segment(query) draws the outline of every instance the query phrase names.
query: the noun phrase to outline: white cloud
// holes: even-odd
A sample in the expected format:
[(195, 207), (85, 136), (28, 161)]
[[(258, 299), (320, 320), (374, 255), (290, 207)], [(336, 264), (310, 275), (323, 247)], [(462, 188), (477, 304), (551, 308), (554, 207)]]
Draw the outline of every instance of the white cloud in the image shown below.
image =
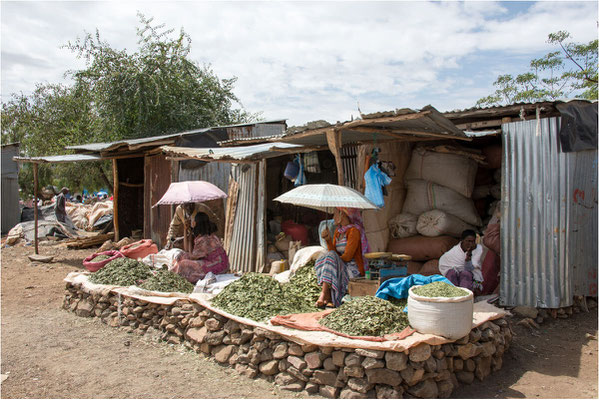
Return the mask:
[[(98, 27), (103, 38), (116, 47), (132, 50), (136, 45), (137, 10), (178, 31), (181, 25), (192, 38), (192, 59), (210, 64), (221, 78), (237, 76), (236, 93), (248, 111), (262, 111), (266, 118), (289, 118), (291, 124), (300, 124), (313, 119), (344, 120), (357, 113), (356, 101), (360, 101), (362, 111), (368, 112), (405, 107), (416, 108), (430, 103), (441, 110), (467, 107), (492, 90), (490, 86), (495, 76), (506, 68), (520, 67), (509, 62), (509, 55), (528, 55), (532, 58), (551, 49), (545, 41), (548, 33), (561, 29), (570, 31), (576, 41), (587, 41), (596, 37), (596, 2), (541, 2), (513, 11), (514, 5), (491, 2), (390, 2), (372, 3), (342, 2), (320, 3), (271, 2), (267, 3), (221, 2), (123, 2), (10, 3), (2, 2), (2, 97), (13, 91), (31, 91), (36, 81), (57, 82), (66, 69), (82, 67), (82, 61), (59, 46)], [(459, 77), (464, 64), (474, 57), (481, 62), (476, 77), (466, 71)]]

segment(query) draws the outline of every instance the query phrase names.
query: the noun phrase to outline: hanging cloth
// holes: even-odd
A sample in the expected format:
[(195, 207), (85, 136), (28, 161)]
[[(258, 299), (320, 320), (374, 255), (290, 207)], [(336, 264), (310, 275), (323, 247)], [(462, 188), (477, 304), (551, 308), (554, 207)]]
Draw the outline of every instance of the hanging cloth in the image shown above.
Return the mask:
[(307, 183), (306, 177), (304, 171), (304, 167), (301, 156), (302, 155), (298, 154), (296, 156), (295, 162), (299, 165), (299, 169), (298, 174), (294, 182), (295, 187), (303, 185)]

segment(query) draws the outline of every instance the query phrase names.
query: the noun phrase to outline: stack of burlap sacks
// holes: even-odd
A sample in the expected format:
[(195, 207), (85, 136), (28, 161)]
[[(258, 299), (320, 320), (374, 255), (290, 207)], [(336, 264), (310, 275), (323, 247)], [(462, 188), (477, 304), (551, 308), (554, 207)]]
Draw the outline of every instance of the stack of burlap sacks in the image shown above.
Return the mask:
[(103, 216), (109, 214), (113, 214), (113, 201), (104, 201), (98, 202), (92, 205), (88, 204), (66, 202), (66, 211), (69, 217), (77, 228), (89, 231), (93, 230), (93, 225)]
[[(483, 221), (473, 199), (485, 198), (491, 191), (491, 185), (483, 187), (475, 186), (480, 161), (484, 159), (484, 153), (462, 151), (458, 153), (436, 152), (434, 148), (416, 147), (405, 175), (407, 193), (401, 214), (397, 215), (388, 222), (392, 238), (388, 246), (389, 252), (412, 255), (412, 261), (409, 265), (408, 274), (419, 273), (423, 275), (438, 274), (438, 258), (459, 242), (460, 234), (467, 229), (475, 230), (483, 226)], [(499, 199), (501, 194), (501, 185), (492, 187)], [(499, 152), (499, 163), (502, 156)]]

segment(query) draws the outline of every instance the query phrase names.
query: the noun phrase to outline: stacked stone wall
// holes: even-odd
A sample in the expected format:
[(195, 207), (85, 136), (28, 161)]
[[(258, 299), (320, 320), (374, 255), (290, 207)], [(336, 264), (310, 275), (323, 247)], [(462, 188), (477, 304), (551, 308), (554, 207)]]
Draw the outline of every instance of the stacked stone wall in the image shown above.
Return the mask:
[(63, 307), (82, 317), (96, 317), (112, 327), (127, 326), (139, 334), (144, 334), (151, 328), (160, 332), (162, 340), (172, 344), (182, 344), (236, 370), (240, 374), (253, 378), (259, 377), (275, 383), (282, 389), (309, 394), (318, 394), (330, 398), (402, 398), (405, 393), (420, 398), (447, 398), (460, 383), (471, 384), (475, 379), (482, 380), (502, 366), (503, 354), (509, 348), (513, 333), (507, 320), (503, 318), (485, 323), (457, 341), (441, 345), (421, 344), (404, 352), (344, 348), (322, 347), (310, 344), (298, 344), (262, 328), (239, 323), (187, 300), (179, 300), (171, 305), (160, 305), (106, 291), (86, 293), (80, 285), (67, 283)]

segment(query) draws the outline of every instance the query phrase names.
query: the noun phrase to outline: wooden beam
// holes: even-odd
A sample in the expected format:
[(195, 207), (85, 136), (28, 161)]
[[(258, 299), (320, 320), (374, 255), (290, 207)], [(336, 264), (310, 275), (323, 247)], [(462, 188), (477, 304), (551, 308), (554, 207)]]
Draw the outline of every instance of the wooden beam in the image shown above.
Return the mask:
[(120, 240), (119, 233), (119, 217), (118, 212), (119, 190), (119, 182), (118, 175), (117, 160), (113, 158), (112, 162), (113, 180), (113, 214), (114, 236), (114, 241), (117, 242)]
[(341, 146), (341, 132), (335, 129), (331, 129), (326, 132), (326, 137), (328, 145), (330, 150), (333, 154), (335, 158), (337, 170), (338, 185), (343, 186), (344, 182), (344, 174), (342, 161), (340, 152)]
[(34, 187), (34, 251), (37, 256), (39, 254), (38, 241), (38, 163), (33, 163)]
[(357, 126), (394, 122), (418, 119), (431, 113), (431, 111), (420, 111), (422, 112), (415, 113), (396, 116), (385, 117), (368, 119), (360, 120), (356, 120), (345, 124), (340, 127), (340, 129), (348, 129)]
[(350, 129), (352, 131), (368, 133), (375, 133), (382, 134), (395, 137), (399, 139), (403, 139), (415, 137), (427, 137), (448, 139), (448, 140), (452, 139), (468, 141), (471, 141), (472, 138), (455, 136), (451, 134), (445, 134), (433, 132), (415, 131), (411, 130), (397, 129), (382, 129), (367, 127), (358, 127)]

